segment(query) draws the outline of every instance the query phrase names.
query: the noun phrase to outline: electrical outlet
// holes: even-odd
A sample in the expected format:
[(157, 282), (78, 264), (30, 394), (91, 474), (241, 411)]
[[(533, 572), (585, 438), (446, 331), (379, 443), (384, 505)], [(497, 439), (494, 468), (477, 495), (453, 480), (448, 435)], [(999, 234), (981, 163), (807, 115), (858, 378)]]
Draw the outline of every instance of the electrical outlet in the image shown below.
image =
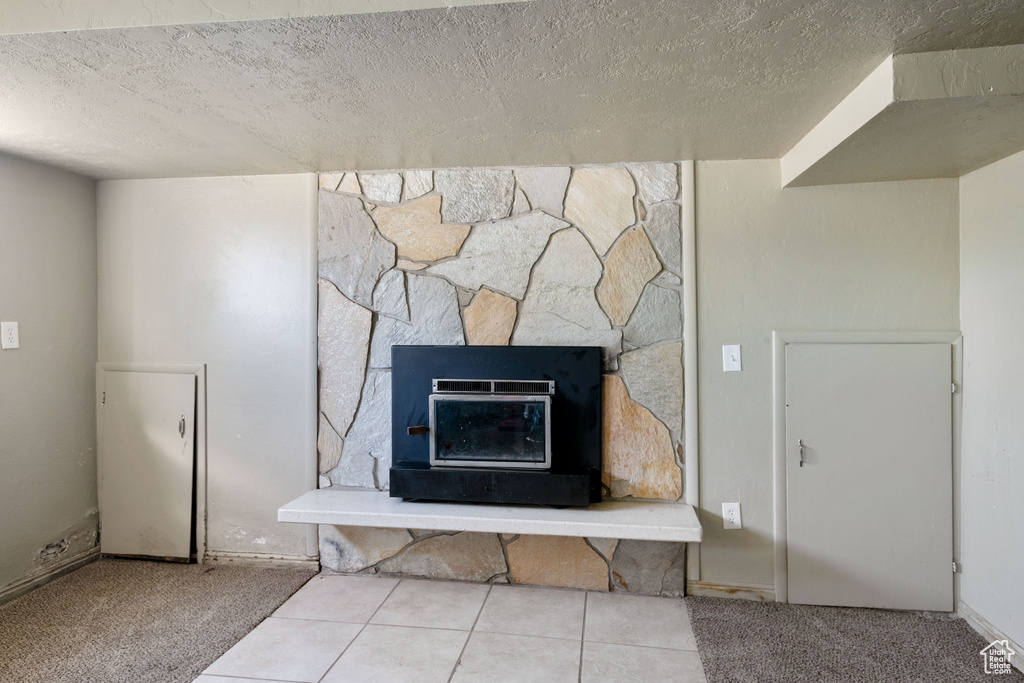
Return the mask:
[(740, 503), (722, 503), (722, 513), (724, 524), (724, 529), (742, 529), (742, 524)]
[(17, 322), (0, 322), (0, 348), (5, 349), (15, 349), (19, 348), (19, 335)]

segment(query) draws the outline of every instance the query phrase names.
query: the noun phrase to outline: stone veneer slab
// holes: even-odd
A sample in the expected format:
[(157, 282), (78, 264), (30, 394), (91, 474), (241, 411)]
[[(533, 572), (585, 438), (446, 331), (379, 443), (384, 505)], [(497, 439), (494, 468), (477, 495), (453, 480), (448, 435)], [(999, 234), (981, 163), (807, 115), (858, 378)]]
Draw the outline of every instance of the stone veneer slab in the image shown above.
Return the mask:
[(606, 375), (604, 379), (604, 392), (602, 409), (603, 429), (602, 480), (615, 497), (657, 498), (676, 501), (682, 494), (682, 472), (676, 463), (669, 430), (646, 407), (630, 398), (621, 377)]
[(544, 250), (552, 233), (568, 227), (568, 223), (538, 211), (494, 222), (475, 226), (463, 245), (459, 258), (440, 263), (431, 267), (428, 272), (447, 278), (452, 282), (467, 289), (475, 290), (484, 285), (517, 299), (522, 299), (527, 291), (531, 269)]
[(625, 325), (637, 303), (646, 284), (661, 271), (661, 265), (645, 232), (639, 227), (626, 233), (616, 244), (608, 256), (604, 269), (604, 276), (596, 289), (597, 299), (613, 324), (618, 325)]
[(621, 168), (603, 167), (578, 169), (573, 175), (566, 194), (564, 216), (578, 226), (592, 243), (600, 255), (605, 254), (620, 234), (636, 220), (633, 201), (636, 192), (635, 183), (627, 171)]
[(435, 173), (434, 182), (435, 189), (445, 197), (442, 206), (443, 222), (448, 223), (475, 223), (503, 218), (509, 216), (513, 201), (514, 179), (511, 171), (488, 169), (465, 169), (461, 170), (440, 170)]
[(527, 534), (684, 542), (701, 542), (702, 528), (692, 506), (654, 501), (606, 501), (583, 508), (560, 509), (536, 507), (411, 502), (389, 497), (388, 493), (327, 488), (308, 492), (278, 509), (278, 522), (288, 522), (392, 528), (432, 529), (442, 531), (470, 531), (511, 534)]
[(515, 175), (520, 187), (525, 193), (533, 209), (540, 209), (553, 216), (561, 218), (563, 214), (563, 204), (570, 173), (570, 167), (540, 167), (536, 168), (520, 168), (515, 170)]
[(381, 233), (397, 246), (397, 256), (402, 259), (417, 261), (433, 261), (457, 255), (470, 230), (468, 225), (445, 224), (441, 222), (441, 196), (433, 195), (393, 207), (378, 207), (372, 215)]
[(598, 345), (604, 347), (606, 369), (611, 368), (621, 349), (622, 331), (612, 329), (607, 317), (598, 304), (593, 291), (602, 274), (602, 264), (588, 242), (578, 230), (572, 228), (554, 233), (547, 249), (534, 268), (531, 282), (520, 310), (520, 319), (512, 340), (512, 345), (560, 345), (569, 346)]
[(318, 275), (333, 282), (346, 297), (363, 306), (370, 306), (372, 302), (372, 292), (380, 276), (395, 265), (395, 246), (380, 235), (360, 199), (322, 190), (319, 194), (318, 246)]
[(514, 327), (517, 313), (516, 300), (486, 289), (481, 289), (464, 311), (464, 315), (467, 341), (468, 345), (490, 345), (507, 346)]

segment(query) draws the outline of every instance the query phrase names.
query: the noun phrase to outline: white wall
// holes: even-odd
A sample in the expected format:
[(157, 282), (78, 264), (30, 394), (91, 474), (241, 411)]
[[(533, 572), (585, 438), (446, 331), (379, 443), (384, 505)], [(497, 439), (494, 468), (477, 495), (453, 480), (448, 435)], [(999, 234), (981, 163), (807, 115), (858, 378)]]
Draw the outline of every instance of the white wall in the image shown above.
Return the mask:
[(961, 234), (961, 316), (964, 335), (964, 351), (961, 522), (961, 601), (1019, 645), (1024, 645), (1024, 590), (1020, 589), (1024, 559), (1024, 353), (1021, 349), (1024, 342), (1024, 152), (972, 172), (960, 178)]
[[(956, 179), (781, 189), (778, 161), (699, 162), (696, 172), (699, 370), (701, 522), (706, 526), (700, 555), (701, 581), (761, 586), (773, 591), (772, 421), (771, 330), (958, 330), (958, 194)], [(721, 502), (741, 502), (744, 530), (722, 531)], [(722, 373), (721, 345), (742, 344), (743, 372)]]
[(208, 553), (301, 557), (317, 555), (313, 528), (276, 522), (277, 507), (316, 486), (316, 175), (302, 175), (111, 181), (98, 183), (99, 270), (99, 360), (108, 363), (207, 363), (208, 513)]
[[(94, 368), (96, 353), (96, 228), (94, 183), (86, 178), (0, 154), (0, 320), (19, 322), (21, 349), (0, 351), (0, 591), (95, 547), (96, 507)], [(40, 553), (47, 545), (67, 541), (67, 549), (45, 562)]]

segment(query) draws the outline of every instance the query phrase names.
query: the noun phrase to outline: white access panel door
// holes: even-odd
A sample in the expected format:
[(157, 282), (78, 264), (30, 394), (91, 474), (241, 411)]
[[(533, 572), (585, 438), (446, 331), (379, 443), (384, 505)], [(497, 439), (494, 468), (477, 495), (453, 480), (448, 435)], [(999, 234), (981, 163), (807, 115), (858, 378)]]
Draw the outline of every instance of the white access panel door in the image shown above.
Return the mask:
[(952, 447), (951, 346), (947, 344), (791, 344), (786, 345), (786, 448), (788, 596), (792, 603), (918, 610), (953, 611), (952, 542)]
[(101, 405), (102, 435), (98, 457), (98, 486), (101, 552), (107, 554), (189, 559), (193, 519), (195, 376), (190, 374), (107, 371), (105, 375)]

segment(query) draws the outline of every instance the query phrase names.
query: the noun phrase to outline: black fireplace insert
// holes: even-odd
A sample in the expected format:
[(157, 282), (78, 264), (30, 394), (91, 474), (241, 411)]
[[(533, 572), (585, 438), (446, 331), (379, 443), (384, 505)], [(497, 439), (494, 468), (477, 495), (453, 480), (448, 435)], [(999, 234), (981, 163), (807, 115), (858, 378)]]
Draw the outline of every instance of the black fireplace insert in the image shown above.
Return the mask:
[(392, 467), (390, 473), (390, 495), (411, 500), (564, 506), (584, 506), (601, 499), (601, 348), (594, 347), (393, 346), (392, 351)]

